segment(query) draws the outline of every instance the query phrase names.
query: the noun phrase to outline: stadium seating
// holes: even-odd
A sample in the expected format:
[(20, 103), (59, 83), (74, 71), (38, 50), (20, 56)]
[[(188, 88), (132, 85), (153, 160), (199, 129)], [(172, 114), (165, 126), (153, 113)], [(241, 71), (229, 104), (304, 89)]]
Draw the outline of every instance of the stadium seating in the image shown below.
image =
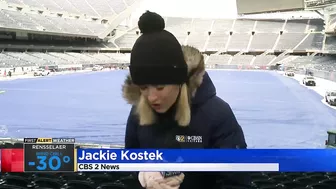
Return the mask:
[(284, 31), (292, 33), (302, 33), (306, 32), (306, 28), (308, 27), (308, 20), (304, 19), (302, 20), (288, 20), (285, 26)]
[(283, 56), (278, 56), (270, 62), (269, 61), (269, 65), (273, 65), (278, 64), (287, 59), (291, 57), (292, 56), (285, 55)]
[(211, 26), (213, 22), (213, 20), (209, 19), (194, 19), (192, 24), (190, 28), (190, 35), (189, 35), (187, 40), (187, 44), (195, 47), (199, 49), (203, 50), (207, 40), (208, 40), (209, 36), (208, 32), (211, 30)]
[(234, 25), (233, 32), (238, 33), (245, 33), (253, 31), (254, 27), (254, 26), (256, 23), (256, 21), (252, 20), (245, 20), (237, 19), (234, 23)]
[(138, 37), (137, 33), (129, 32), (127, 33), (121, 37), (115, 40), (115, 43), (118, 47), (127, 49), (131, 49), (133, 46), (135, 42)]
[(286, 66), (294, 66), (298, 68), (309, 68), (315, 71), (324, 71), (331, 72), (336, 71), (336, 59), (334, 56), (330, 55), (325, 55), (327, 56), (285, 56), (276, 58), (276, 59), (273, 64), (278, 63), (282, 63)]
[(219, 32), (227, 32), (232, 31), (234, 21), (232, 18), (231, 20), (227, 19), (216, 19), (216, 21), (215, 19), (212, 27), (212, 31), (216, 33)]
[(209, 60), (208, 58), (207, 64), (212, 65), (221, 64), (223, 65), (228, 64), (228, 63), (232, 56), (228, 55), (212, 55), (214, 54), (210, 55)]
[(45, 53), (35, 52), (31, 52), (33, 53), (28, 53), (31, 55), (42, 59), (47, 61), (48, 62), (49, 62), (54, 65), (54, 64), (58, 65), (63, 64), (69, 64), (69, 61), (63, 59), (57, 56), (53, 56), (49, 54)]
[[(89, 18), (111, 19), (124, 11), (136, 1), (134, 0), (95, 0), (94, 2), (78, 0), (1, 0), (0, 3), (6, 3), (11, 6), (19, 7), (19, 9), (11, 8), (0, 9), (0, 28), (17, 29), (32, 31), (47, 32), (65, 34), (73, 34), (89, 36), (97, 36), (108, 29), (108, 24), (103, 24), (99, 21), (101, 20), (95, 21)], [(24, 9), (28, 7), (30, 9)]]
[(192, 22), (192, 19), (188, 18), (181, 18), (170, 17), (166, 18), (166, 30), (172, 32), (182, 45), (185, 41), (188, 33), (188, 30), (190, 30)]
[(90, 17), (103, 18), (107, 18), (120, 13), (125, 10), (127, 6), (131, 6), (136, 0), (125, 0), (127, 1), (119, 0), (95, 0), (94, 3), (90, 1), (74, 0), (21, 0), (23, 1), (17, 0), (2, 0), (2, 1), (22, 7), (28, 6), (40, 10), (47, 10), (52, 12), (63, 13), (68, 13), (78, 15), (85, 15)]
[(255, 30), (258, 33), (279, 33), (284, 25), (284, 20), (258, 20), (257, 23)]
[(320, 33), (310, 33), (308, 37), (294, 50), (307, 51), (318, 50), (322, 50), (324, 37), (324, 34)]
[[(233, 20), (225, 19), (216, 19), (212, 20), (206, 19), (174, 18), (166, 18), (166, 29), (174, 34), (178, 39), (181, 44), (186, 44), (194, 46), (202, 50), (209, 51), (227, 50), (230, 51), (265, 51), (273, 48), (277, 51), (284, 51), (298, 47), (294, 50), (303, 51), (322, 50), (323, 38), (323, 20), (319, 19), (288, 20), (286, 23), (285, 20), (257, 20), (259, 21), (242, 19)], [(116, 45), (121, 48), (131, 49), (138, 36), (133, 29), (115, 40)], [(284, 27), (282, 35), (280, 32)], [(254, 32), (252, 36), (252, 31)]]
[(99, 34), (105, 30), (108, 26), (98, 23), (94, 21), (88, 21), (80, 20), (72, 18), (66, 18), (58, 17), (47, 15), (43, 15), (36, 13), (32, 13), (22, 12), (10, 10), (0, 10), (0, 27), (18, 29), (45, 32), (62, 33), (84, 35), (89, 35), (93, 36)]
[[(331, 51), (336, 50), (335, 44), (335, 37), (329, 36), (325, 37), (323, 19), (303, 19), (275, 20), (265, 19), (261, 20), (247, 19), (212, 19), (165, 17), (166, 29), (174, 34), (180, 43), (193, 46), (203, 51), (238, 52), (270, 51), (262, 55), (240, 55), (236, 56), (226, 55), (211, 55), (207, 60), (207, 65), (219, 65), (229, 69), (239, 65), (250, 66), (261, 66), (274, 65), (284, 60), (295, 63), (294, 58), (289, 60), (287, 55), (278, 57), (272, 54), (272, 50), (279, 52), (290, 50), (305, 52), (312, 52), (324, 50)], [(109, 25), (87, 19), (64, 16), (60, 17), (56, 14), (48, 14), (43, 12), (8, 9), (0, 9), (0, 27), (51, 33), (60, 33), (83, 36), (95, 36), (105, 32)], [(87, 18), (91, 17), (103, 18), (112, 17), (125, 10), (137, 0), (97, 0), (94, 4), (88, 1), (74, 0), (25, 0), (1, 0), (7, 3), (24, 7), (28, 6), (34, 8), (67, 15), (83, 15)], [(50, 53), (40, 53), (36, 52), (22, 53), (7, 52), (1, 53), (1, 67), (35, 65), (58, 65), (87, 64), (128, 63), (129, 59), (124, 57), (114, 57), (113, 53), (79, 53), (69, 52), (63, 53), (50, 51)], [(131, 28), (113, 39), (113, 43), (107, 42), (90, 41), (82, 43), (76, 41), (68, 44), (64, 41), (56, 42), (41, 42), (31, 45), (51, 45), (59, 48), (68, 46), (94, 48), (114, 48), (124, 50), (130, 50), (139, 36), (138, 28)], [(31, 42), (17, 40), (8, 42), (0, 41), (0, 46), (5, 48), (9, 45), (30, 45)], [(317, 62), (315, 68), (319, 67)], [(302, 59), (297, 57), (297, 61)], [(12, 60), (13, 65), (9, 65)]]
[(204, 32), (202, 33), (191, 33), (188, 37), (187, 41), (187, 45), (190, 45), (195, 47), (203, 51), (205, 44), (209, 36)]
[[(336, 51), (336, 37), (327, 35), (324, 46), (323, 20), (319, 19), (283, 20), (205, 19), (177, 18), (170, 17), (166, 19), (166, 29), (174, 34), (181, 44), (188, 44), (207, 51), (265, 51), (271, 50), (280, 51), (279, 53), (264, 53), (260, 55), (239, 54), (231, 56), (231, 52), (224, 54), (211, 54), (209, 57), (205, 56), (207, 68), (226, 69), (238, 69), (243, 66), (250, 67), (261, 67), (275, 65), (280, 63), (286, 66), (308, 67), (327, 72), (336, 71), (336, 58), (332, 56), (297, 56), (287, 54), (277, 55), (286, 50), (303, 51), (314, 51), (319, 50)], [(130, 173), (51, 173), (47, 174), (29, 173), (6, 173), (0, 175), (0, 188), (11, 188), (15, 189), (28, 188), (41, 188), (84, 189), (88, 188), (101, 189), (109, 188), (116, 189), (140, 189), (136, 176)], [(71, 17), (61, 17), (49, 14), (41, 14), (35, 11), (26, 12), (14, 10), (0, 9), (0, 28), (15, 29), (63, 34), (93, 36), (104, 32), (108, 26), (99, 22)], [(33, 66), (50, 66), (106, 64), (128, 64), (130, 59), (130, 54), (126, 53), (99, 52), (22, 52), (14, 52), (7, 50), (0, 53), (0, 68), (7, 68)], [(98, 0), (92, 1), (80, 0), (1, 0), (0, 1), (23, 6), (30, 6), (38, 9), (71, 14), (105, 18), (113, 16), (120, 13), (135, 2), (135, 0)], [(253, 188), (258, 189), (297, 189), (301, 188), (320, 189), (336, 189), (336, 173), (251, 173)], [(114, 43), (101, 42), (81, 43), (72, 43), (71, 46), (104, 48), (108, 47), (124, 49), (131, 49), (135, 41), (139, 36), (137, 32), (138, 28), (132, 28), (123, 35), (115, 39)], [(9, 42), (2, 40), (0, 44), (13, 45), (17, 44), (54, 46), (61, 45), (69, 47), (66, 43), (56, 42), (26, 42), (18, 40)], [(23, 147), (18, 144), (6, 144), (6, 147)]]
[(52, 52), (48, 53), (48, 54), (54, 57), (57, 57), (58, 59), (62, 58), (64, 60), (68, 60), (70, 62), (77, 63), (81, 63), (80, 59), (77, 58), (73, 56), (69, 55), (65, 53), (59, 53)]
[(271, 49), (273, 49), (274, 46), (278, 37), (278, 34), (272, 33), (256, 33), (253, 37), (249, 50), (254, 51), (265, 51)]
[(303, 33), (283, 33), (280, 38), (279, 42), (278, 42), (276, 47), (275, 50), (282, 51), (292, 49), (302, 42), (307, 34)]
[(230, 63), (232, 65), (250, 65), (253, 57), (253, 55), (236, 55), (235, 57), (234, 55)]
[(83, 63), (94, 63), (98, 61), (99, 60), (97, 60), (90, 56), (83, 53), (79, 53), (67, 52), (69, 53), (65, 53), (76, 58), (80, 60), (82, 64)]
[(1, 27), (10, 28), (20, 28), (17, 22), (15, 22), (12, 18), (5, 14), (7, 12), (5, 11), (0, 11), (0, 25)]
[(207, 32), (211, 30), (211, 26), (213, 22), (213, 20), (211, 19), (205, 19), (195, 18), (194, 20), (193, 18), (192, 26), (191, 24), (190, 30), (193, 34), (193, 32), (200, 33)]
[(291, 66), (300, 67), (304, 67), (313, 63), (312, 61), (313, 57), (309, 56), (292, 56), (293, 58), (292, 60), (288, 62), (284, 62), (284, 65), (286, 66), (293, 67)]
[(246, 33), (236, 33), (231, 36), (231, 39), (229, 43), (228, 50), (231, 51), (243, 51), (247, 50), (247, 49), (251, 35)]
[(6, 55), (7, 54), (0, 53), (0, 64), (1, 62), (0, 66), (3, 67), (17, 67), (28, 66), (32, 66), (35, 65), (24, 60), (10, 56)]
[(130, 58), (129, 54), (125, 54), (111, 53), (91, 53), (87, 54), (85, 53), (84, 55), (92, 57), (91, 61), (94, 62), (101, 64), (106, 63), (128, 63), (130, 59)]
[[(281, 52), (287, 50), (304, 51), (311, 51), (322, 50), (324, 38), (322, 20), (318, 19), (292, 20), (256, 20), (230, 19), (198, 19), (169, 17), (164, 19), (166, 20), (166, 29), (175, 35), (181, 44), (186, 44), (194, 46), (201, 50), (210, 51), (265, 51), (273, 49)], [(4, 19), (0, 20), (0, 24), (15, 27), (25, 28), (27, 30), (41, 30), (53, 32), (75, 33), (85, 35), (90, 35), (104, 31), (102, 24), (91, 21), (78, 22), (78, 20), (69, 18), (52, 17), (45, 15), (8, 10), (1, 10), (0, 15), (4, 18), (15, 18), (15, 22), (13, 19)], [(10, 61), (15, 61), (15, 65), (56, 65), (79, 64), (103, 64), (112, 62), (117, 63), (129, 63), (129, 58), (115, 58), (113, 53), (102, 53), (98, 54), (92, 53), (76, 53), (70, 52), (62, 53), (58, 52), (42, 53), (22, 53), (6, 52), (2, 62), (0, 67), (8, 67)], [(211, 55), (206, 64), (213, 65), (226, 65), (226, 68), (233, 68), (238, 65), (264, 66), (273, 65), (283, 60), (290, 61), (287, 56), (281, 57), (277, 57), (274, 55), (265, 54), (256, 56), (248, 55), (230, 56), (232, 55)], [(136, 39), (139, 37), (138, 28), (133, 28), (114, 40), (114, 43), (100, 42), (80, 43), (74, 42), (70, 46), (82, 46), (102, 48), (108, 47), (112, 48), (131, 49)], [(334, 37), (327, 36), (324, 50), (336, 50), (334, 43)], [(26, 42), (15, 41), (11, 41), (12, 44), (20, 44)], [(50, 45), (61, 45), (66, 46), (66, 43), (54, 44), (51, 41)], [(29, 15), (28, 21), (23, 20)], [(283, 34), (279, 32), (284, 28)], [(1, 42), (0, 44), (6, 44), (6, 42)], [(317, 62), (315, 68), (319, 67)], [(131, 3), (134, 1), (130, 1), (126, 3)]]
[(219, 32), (215, 31), (217, 32), (212, 32), (211, 37), (209, 37), (208, 43), (206, 47), (206, 50), (209, 51), (217, 51), (222, 49), (225, 48), (228, 42), (229, 36), (227, 33)]
[(313, 68), (317, 70), (330, 71), (335, 71), (336, 69), (336, 60), (334, 56), (317, 56), (312, 59), (313, 65), (314, 66)]
[[(41, 66), (49, 64), (48, 63), (48, 61), (34, 56), (30, 55), (26, 53), (7, 52), (6, 54), (10, 56), (21, 60), (25, 60), (25, 61), (35, 65), (41, 65)], [(21, 65), (24, 66), (24, 64)], [(0, 56), (2, 55), (1, 53)]]
[(113, 53), (77, 53), (69, 52), (65, 53), (55, 52), (46, 53), (36, 52), (5, 52), (0, 54), (0, 68), (24, 67), (33, 66), (44, 66), (63, 65), (86, 64), (125, 64), (129, 62), (129, 54)]
[(320, 19), (310, 19), (308, 23), (309, 23), (308, 27), (308, 31), (312, 30), (316, 32), (322, 32), (324, 29), (324, 20)]
[(325, 45), (325, 50), (330, 51), (335, 51), (336, 49), (336, 44), (335, 46), (336, 42), (336, 36), (326, 36)]
[(255, 61), (254, 59), (253, 65), (260, 66), (267, 65), (277, 56), (273, 55), (258, 55), (260, 56), (256, 56)]

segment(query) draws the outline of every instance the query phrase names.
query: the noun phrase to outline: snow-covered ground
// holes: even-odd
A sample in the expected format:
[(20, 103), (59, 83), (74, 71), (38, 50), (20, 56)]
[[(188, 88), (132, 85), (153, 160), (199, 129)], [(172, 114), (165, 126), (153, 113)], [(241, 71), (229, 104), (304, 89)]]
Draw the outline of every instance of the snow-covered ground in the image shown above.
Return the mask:
[[(52, 77), (37, 77), (40, 79), (19, 79), (0, 83), (0, 89), (7, 92), (0, 94), (0, 137), (11, 138), (36, 137), (75, 137), (78, 142), (82, 142), (123, 145), (124, 141), (125, 125), (131, 108), (122, 97), (121, 86), (128, 71), (122, 70), (111, 71), (91, 72), (76, 74), (68, 74)], [(290, 78), (273, 71), (247, 71), (209, 70), (208, 72), (217, 90), (217, 95), (230, 104), (239, 123), (243, 128), (249, 148), (324, 148), (324, 142), (327, 137), (327, 130), (336, 130), (336, 111), (321, 103), (323, 97), (315, 92), (300, 84), (302, 76), (298, 75), (294, 78)], [(316, 89), (322, 84), (321, 80), (317, 79), (318, 85)], [(321, 88), (325, 90), (326, 86)]]
[[(316, 82), (316, 86), (305, 86), (302, 82), (305, 75), (298, 74), (294, 74), (296, 75), (292, 78), (298, 81), (300, 85), (304, 86), (322, 96), (322, 97), (325, 97), (325, 94), (327, 91), (336, 90), (336, 82), (335, 82), (317, 77), (314, 77)], [(325, 102), (325, 98), (323, 98), (321, 101), (322, 103), (331, 108), (336, 110), (336, 106), (331, 106), (327, 103)], [(278, 72), (286, 77), (289, 77), (284, 75), (284, 72)]]

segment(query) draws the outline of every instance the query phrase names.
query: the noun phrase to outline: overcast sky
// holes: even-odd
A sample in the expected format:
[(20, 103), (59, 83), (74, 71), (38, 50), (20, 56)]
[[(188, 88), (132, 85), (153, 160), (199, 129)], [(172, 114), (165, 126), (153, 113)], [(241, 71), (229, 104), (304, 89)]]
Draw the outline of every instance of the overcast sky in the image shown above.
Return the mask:
[(212, 18), (233, 18), (237, 15), (236, 4), (236, 0), (205, 0), (207, 1), (201, 0), (143, 0), (142, 4), (133, 15), (138, 16), (147, 10), (155, 12), (163, 16), (185, 17)]

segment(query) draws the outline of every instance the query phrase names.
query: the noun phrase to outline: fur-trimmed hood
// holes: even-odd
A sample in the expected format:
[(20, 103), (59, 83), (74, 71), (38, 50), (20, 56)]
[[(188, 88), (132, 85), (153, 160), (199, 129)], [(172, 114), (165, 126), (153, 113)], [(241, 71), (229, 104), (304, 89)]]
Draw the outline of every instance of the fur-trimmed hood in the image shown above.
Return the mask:
[[(192, 101), (196, 94), (197, 90), (201, 85), (204, 79), (210, 79), (205, 71), (205, 67), (204, 58), (198, 49), (190, 46), (182, 46), (182, 52), (183, 50), (185, 60), (188, 66), (189, 79), (187, 84), (182, 85), (180, 100), (177, 103), (177, 109), (175, 117), (176, 121), (182, 126), (187, 126), (191, 120), (190, 107), (191, 103), (194, 104)], [(138, 114), (140, 121), (139, 125), (149, 125), (155, 123), (155, 113), (145, 101), (142, 97), (139, 87), (133, 83), (130, 74), (128, 74), (122, 86), (122, 95), (125, 100), (130, 104), (136, 107), (137, 111), (135, 112)], [(214, 87), (211, 81), (212, 86), (211, 84), (210, 88)], [(207, 78), (202, 78), (206, 75)]]

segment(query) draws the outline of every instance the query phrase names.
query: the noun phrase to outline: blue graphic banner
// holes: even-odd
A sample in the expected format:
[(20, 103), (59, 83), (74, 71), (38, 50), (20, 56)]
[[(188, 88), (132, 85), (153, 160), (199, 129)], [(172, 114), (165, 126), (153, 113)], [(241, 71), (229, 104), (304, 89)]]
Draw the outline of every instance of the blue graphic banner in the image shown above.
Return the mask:
[(297, 149), (293, 150), (279, 149), (268, 149), (266, 150), (262, 149), (232, 150), (225, 149), (203, 150), (149, 150), (145, 149), (141, 150), (111, 149), (77, 149), (77, 163), (112, 163), (116, 164), (121, 163), (199, 163), (256, 163), (279, 163), (279, 170), (285, 172), (313, 172), (317, 171), (324, 172), (336, 172), (336, 150), (330, 149)]

